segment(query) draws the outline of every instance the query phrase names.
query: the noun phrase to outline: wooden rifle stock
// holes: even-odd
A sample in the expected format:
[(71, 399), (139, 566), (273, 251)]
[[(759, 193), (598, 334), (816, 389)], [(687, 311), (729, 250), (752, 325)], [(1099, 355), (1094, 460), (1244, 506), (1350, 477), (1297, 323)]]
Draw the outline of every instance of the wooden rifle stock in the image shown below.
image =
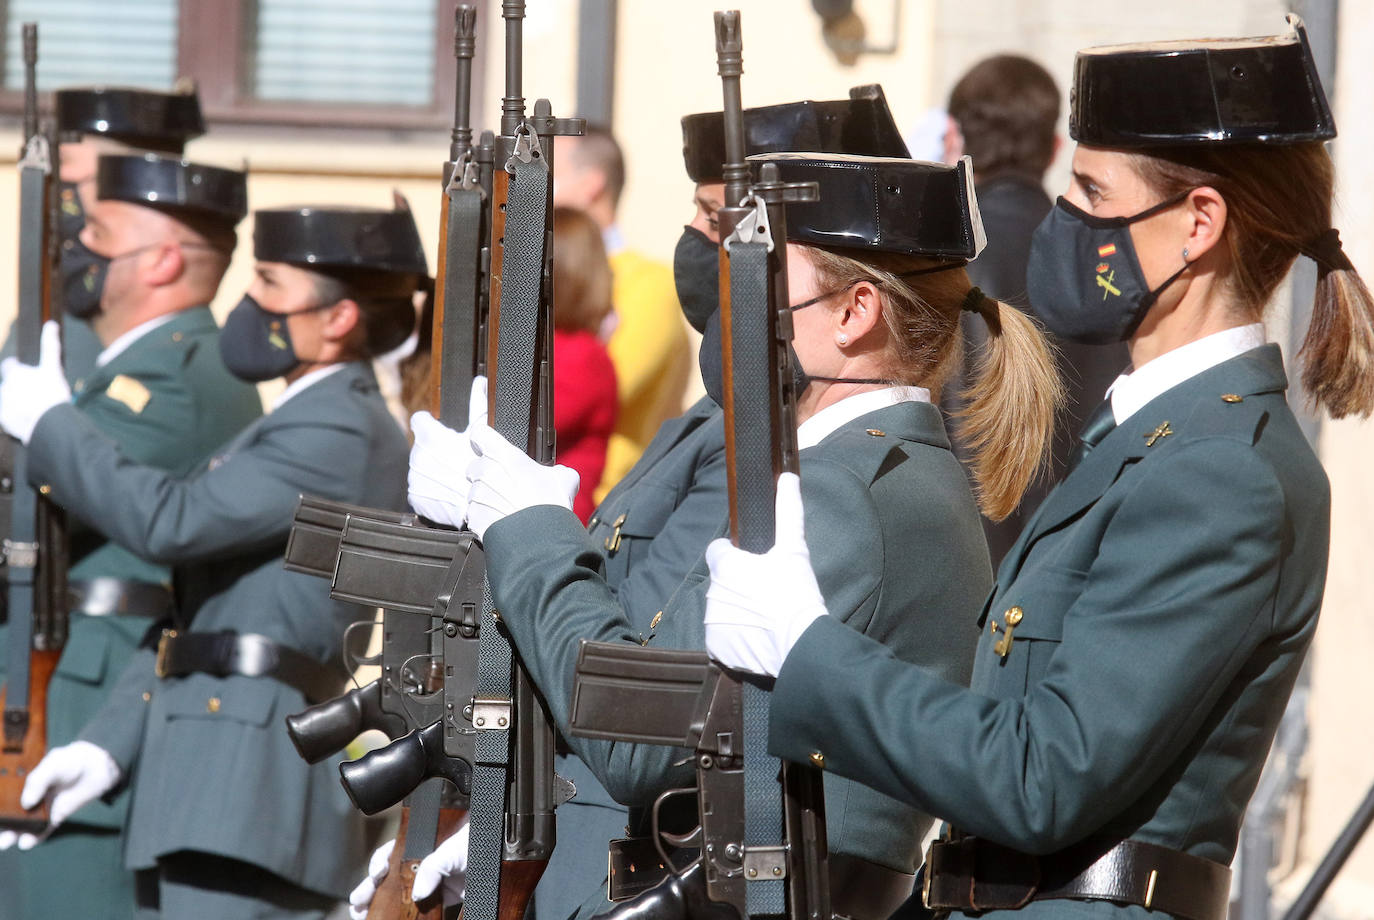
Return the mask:
[[(0, 827), (37, 833), (47, 827), (49, 803), (45, 800), (35, 809), (26, 811), (20, 805), (20, 795), (27, 776), (43, 757), (47, 749), (46, 713), (48, 688), (60, 657), (60, 650), (33, 650), (30, 655), (29, 682), (29, 723), (20, 748), (14, 751), (6, 749), (0, 756)], [(0, 688), (0, 707), (4, 704), (7, 688)]]
[(523, 920), (534, 891), (548, 864), (548, 859), (536, 860), (503, 860), (500, 882), (499, 908), (496, 920)]
[[(409, 808), (403, 808), (395, 845), (392, 850), (387, 874), (377, 888), (367, 915), (368, 920), (443, 920), (445, 907), (442, 898), (442, 885), (429, 897), (417, 902), (412, 897), (412, 887), (420, 859), (406, 859), (405, 846), (409, 825)], [(456, 833), (466, 815), (466, 810), (443, 808), (440, 812), (437, 839), (441, 841)]]

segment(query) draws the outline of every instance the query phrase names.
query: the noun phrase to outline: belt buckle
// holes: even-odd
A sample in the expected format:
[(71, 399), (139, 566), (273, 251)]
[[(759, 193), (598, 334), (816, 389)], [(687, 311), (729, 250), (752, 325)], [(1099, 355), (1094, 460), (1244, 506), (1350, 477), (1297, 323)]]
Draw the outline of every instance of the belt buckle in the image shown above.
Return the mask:
[(167, 677), (166, 667), (169, 650), (169, 640), (175, 639), (179, 633), (174, 629), (163, 629), (158, 642), (155, 669), (155, 674), (160, 680)]

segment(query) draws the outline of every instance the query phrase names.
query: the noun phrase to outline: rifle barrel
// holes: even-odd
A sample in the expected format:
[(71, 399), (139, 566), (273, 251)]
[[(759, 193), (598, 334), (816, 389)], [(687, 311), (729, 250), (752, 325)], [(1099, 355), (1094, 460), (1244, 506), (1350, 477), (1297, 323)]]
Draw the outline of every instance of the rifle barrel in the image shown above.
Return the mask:
[(502, 0), (502, 14), (505, 24), (505, 64), (505, 95), (502, 100), (502, 111), (500, 123), (500, 132), (503, 136), (512, 137), (524, 119), (524, 102), (522, 82), (523, 56), (523, 20), (525, 16), (525, 3), (521, 0)]
[(22, 49), (25, 78), (24, 103), (24, 137), (26, 141), (39, 131), (39, 122), (36, 83), (37, 45), (38, 27), (36, 23), (28, 22), (22, 25)]
[(454, 53), (457, 63), (454, 124), (451, 136), (450, 159), (456, 163), (471, 148), (473, 132), (471, 125), (471, 104), (472, 70), (476, 41), (476, 7), (468, 4), (458, 4), (455, 9)]
[[(721, 78), (724, 98), (723, 116), (726, 161), (723, 165), (722, 177), (725, 184), (725, 204), (727, 208), (737, 207), (747, 194), (749, 178), (748, 166), (745, 161), (746, 151), (740, 78), (743, 72), (742, 57), (742, 36), (740, 14), (738, 10), (716, 12), (714, 17), (718, 71)], [(733, 230), (733, 222), (729, 228), (721, 227), (722, 239)]]

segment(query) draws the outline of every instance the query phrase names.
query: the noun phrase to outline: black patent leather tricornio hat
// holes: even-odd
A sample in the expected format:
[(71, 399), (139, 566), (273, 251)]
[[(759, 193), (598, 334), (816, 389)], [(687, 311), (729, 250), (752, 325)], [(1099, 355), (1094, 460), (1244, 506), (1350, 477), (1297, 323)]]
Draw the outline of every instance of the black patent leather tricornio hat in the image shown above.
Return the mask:
[(239, 222), (247, 213), (246, 173), (154, 154), (135, 155), (102, 155), (98, 161), (96, 178), (98, 199), (130, 202), (179, 215), (187, 215), (217, 220), (231, 227)]
[[(909, 153), (889, 109), (881, 85), (872, 84), (851, 88), (849, 100), (805, 101), (744, 109), (745, 141), (747, 155), (792, 151), (808, 151), (908, 158)], [(723, 112), (686, 115), (682, 120), (684, 162), (688, 176), (695, 182), (720, 181), (725, 156)]]
[(984, 249), (986, 239), (973, 186), (971, 162), (967, 156), (954, 166), (901, 158), (815, 153), (770, 153), (747, 158), (756, 179), (763, 164), (776, 164), (783, 182), (818, 182), (819, 200), (786, 205), (787, 238), (789, 242), (927, 256), (952, 260), (971, 261)]
[(388, 293), (381, 288), (395, 288), (391, 293), (407, 293), (415, 290), (419, 279), (428, 275), (427, 263), (416, 224), (409, 209), (386, 210), (370, 208), (306, 207), (255, 210), (254, 255), (260, 261), (289, 263), (326, 274), (342, 275), (376, 293)]
[(1334, 120), (1319, 78), (1301, 18), (1290, 14), (1288, 34), (1255, 38), (1194, 40), (1107, 46), (1079, 51), (1070, 102), (1070, 135), (1078, 142), (1099, 147), (1133, 148), (1211, 143), (1296, 143), (1325, 140), (1337, 136)]
[(170, 93), (136, 88), (110, 87), (81, 87), (55, 90), (54, 99), (57, 128), (63, 139), (88, 134), (106, 136), (138, 148), (176, 153), (182, 152), (187, 141), (206, 133), (198, 96), (195, 91)]

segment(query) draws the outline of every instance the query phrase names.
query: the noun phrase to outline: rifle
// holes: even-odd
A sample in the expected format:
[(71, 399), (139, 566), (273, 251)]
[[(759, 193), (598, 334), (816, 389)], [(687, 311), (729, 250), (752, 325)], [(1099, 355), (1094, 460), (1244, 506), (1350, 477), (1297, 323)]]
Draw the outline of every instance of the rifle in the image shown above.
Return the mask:
[[(768, 697), (765, 682), (732, 674), (702, 653), (584, 641), (577, 664), (570, 728), (578, 736), (691, 748), (698, 786), (664, 792), (653, 805), (653, 838), (668, 879), (601, 916), (647, 917), (653, 920), (702, 915), (733, 918), (785, 913), (792, 920), (829, 920), (831, 914), (821, 775), (815, 767), (774, 761), (765, 754)], [(720, 293), (730, 534), (737, 547), (763, 553), (775, 543), (774, 499), (777, 474), (798, 469), (794, 399), (788, 345), (792, 333), (787, 286), (784, 203), (817, 200), (815, 183), (780, 183), (776, 167), (767, 163), (752, 184), (745, 156), (743, 115), (739, 84), (743, 54), (738, 11), (715, 13), (716, 50), (724, 97), (725, 207), (720, 210)], [(663, 803), (683, 794), (696, 795), (699, 825), (687, 835), (664, 834), (658, 826)], [(663, 844), (701, 850), (689, 867), (679, 870)]]
[[(7, 573), (8, 651), (7, 680), (3, 689), (3, 741), (0, 745), (0, 827), (38, 832), (47, 826), (47, 803), (30, 812), (20, 808), (19, 799), (25, 779), (47, 750), (46, 694), (68, 634), (66, 515), (45, 496), (46, 488), (28, 485), (25, 447), (13, 438), (0, 438), (0, 463), (8, 472), (0, 481), (8, 535), (3, 544)], [(53, 301), (57, 248), (56, 142), (39, 130), (36, 84), (37, 25), (25, 22), (22, 39), (25, 71), (24, 143), (20, 161), (19, 304), (15, 330), (18, 359), (31, 365), (39, 362), (41, 330), (45, 321), (59, 318), (60, 308)]]
[[(468, 589), (484, 582), (479, 546), (472, 544), (466, 554), (452, 556), (433, 609), (444, 621), (444, 695), (443, 756), (469, 765), (473, 792), (465, 914), (474, 920), (520, 920), (554, 845), (554, 808), (571, 795), (571, 786), (553, 775), (553, 734), (546, 711), (501, 629), (484, 583), (480, 604), (473, 604)], [(537, 100), (532, 118), (526, 118), (521, 86), (523, 2), (505, 0), (501, 6), (506, 29), (506, 88), (495, 155), (505, 166), (493, 176), (487, 361), (492, 373), (488, 413), (496, 430), (542, 463), (551, 463), (554, 453), (551, 390), (552, 346), (551, 198), (554, 136), (582, 133), (583, 120), (554, 118), (548, 100)], [(423, 573), (433, 573), (442, 549), (429, 537), (402, 545), (396, 530), (350, 522), (341, 544), (335, 585), (366, 595), (385, 594), (387, 602), (422, 598), (414, 586), (397, 584), (390, 593), (377, 588), (384, 582), (409, 581), (415, 561)], [(446, 768), (431, 745), (413, 735), (340, 770), (354, 801), (366, 809), (384, 807), (418, 777)], [(420, 732), (431, 740), (440, 732), (433, 725)], [(365, 577), (352, 577), (359, 566), (370, 571)]]

